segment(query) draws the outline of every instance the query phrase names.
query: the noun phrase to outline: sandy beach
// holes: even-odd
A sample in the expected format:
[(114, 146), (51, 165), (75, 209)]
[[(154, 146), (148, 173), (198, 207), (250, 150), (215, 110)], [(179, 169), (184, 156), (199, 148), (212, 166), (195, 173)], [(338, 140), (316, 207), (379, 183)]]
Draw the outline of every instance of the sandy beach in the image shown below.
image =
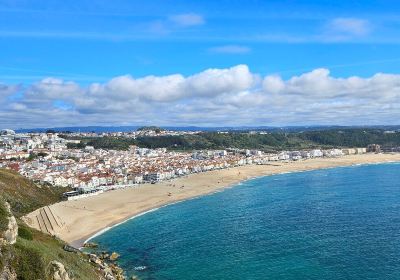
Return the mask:
[[(293, 162), (272, 162), (268, 165), (251, 165), (201, 173), (155, 184), (144, 184), (137, 187), (111, 191), (95, 196), (73, 201), (65, 201), (49, 206), (50, 214), (45, 214), (54, 217), (49, 219), (50, 226), (58, 237), (77, 247), (81, 246), (85, 240), (96, 233), (139, 214), (161, 206), (214, 192), (223, 188), (228, 187), (250, 178), (288, 172), (301, 171), (359, 164), (388, 162), (393, 161), (400, 161), (400, 154), (366, 154), (347, 156), (336, 158), (326, 158), (312, 159)], [(38, 228), (37, 215), (44, 211), (39, 209), (26, 216), (25, 220), (33, 227)]]

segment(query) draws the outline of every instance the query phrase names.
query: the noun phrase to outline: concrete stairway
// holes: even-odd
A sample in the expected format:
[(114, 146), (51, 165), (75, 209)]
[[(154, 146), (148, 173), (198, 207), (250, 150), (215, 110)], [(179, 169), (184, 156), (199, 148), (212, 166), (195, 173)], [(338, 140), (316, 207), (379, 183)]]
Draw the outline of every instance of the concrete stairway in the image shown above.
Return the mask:
[(55, 235), (59, 230), (63, 228), (65, 224), (64, 224), (58, 216), (54, 214), (50, 207), (46, 206), (45, 207), (38, 209), (35, 214), (35, 218), (31, 221), (33, 227), (37, 228), (43, 232), (51, 235)]

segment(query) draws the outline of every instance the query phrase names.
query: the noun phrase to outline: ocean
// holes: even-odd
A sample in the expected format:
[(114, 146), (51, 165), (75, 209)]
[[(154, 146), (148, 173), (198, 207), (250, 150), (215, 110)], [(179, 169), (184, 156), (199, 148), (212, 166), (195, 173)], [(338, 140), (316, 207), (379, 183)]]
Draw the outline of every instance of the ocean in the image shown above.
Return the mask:
[(130, 276), (134, 274), (144, 280), (219, 279), (240, 280), (277, 279), (281, 280), (322, 279), (400, 279), (400, 163), (365, 165), (292, 173), (256, 178), (220, 192), (163, 207), (123, 223), (91, 240), (99, 244), (99, 250), (116, 251), (121, 255), (118, 263)]

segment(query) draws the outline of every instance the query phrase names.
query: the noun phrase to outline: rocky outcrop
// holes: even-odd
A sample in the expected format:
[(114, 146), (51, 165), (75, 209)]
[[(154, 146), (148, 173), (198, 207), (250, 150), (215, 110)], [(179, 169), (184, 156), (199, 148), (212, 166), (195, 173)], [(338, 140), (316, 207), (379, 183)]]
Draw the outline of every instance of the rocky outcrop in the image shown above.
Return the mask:
[(16, 280), (17, 278), (17, 274), (12, 270), (11, 266), (8, 265), (4, 267), (2, 271), (0, 271), (0, 279), (3, 280)]
[(110, 261), (114, 261), (118, 259), (119, 258), (119, 254), (115, 252), (114, 252), (110, 255), (109, 259)]
[(83, 247), (88, 248), (97, 248), (98, 246), (99, 245), (93, 242), (87, 242), (85, 243), (84, 243)]
[(122, 269), (116, 265), (112, 263), (113, 264), (108, 264), (105, 260), (100, 258), (95, 254), (89, 254), (89, 258), (90, 262), (94, 263), (101, 272), (104, 277), (104, 279), (109, 280), (122, 280), (126, 279), (124, 275), (124, 273)]
[(0, 240), (0, 244), (15, 244), (18, 234), (18, 227), (17, 222), (15, 218), (12, 214), (10, 206), (8, 202), (4, 202), (5, 207), (7, 210), (9, 214), (8, 220), (8, 224), (7, 228), (2, 234)]
[(63, 264), (55, 260), (50, 263), (50, 267), (51, 279), (54, 280), (71, 280)]
[(11, 263), (13, 257), (12, 252), (13, 251), (9, 250), (10, 246), (6, 245), (8, 246), (0, 246), (0, 279), (3, 280), (15, 280), (17, 279), (17, 275), (15, 271), (10, 264), (10, 261)]
[(67, 244), (66, 243), (63, 247), (63, 250), (71, 253), (80, 253), (80, 250), (74, 247)]

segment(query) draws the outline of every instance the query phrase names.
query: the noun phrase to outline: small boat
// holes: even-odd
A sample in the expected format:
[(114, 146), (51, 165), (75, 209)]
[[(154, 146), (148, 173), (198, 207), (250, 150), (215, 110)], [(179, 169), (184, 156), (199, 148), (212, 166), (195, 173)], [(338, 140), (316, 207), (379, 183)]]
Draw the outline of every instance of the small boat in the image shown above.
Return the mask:
[(133, 270), (138, 271), (142, 271), (148, 268), (145, 266), (138, 266), (133, 268), (135, 269)]

